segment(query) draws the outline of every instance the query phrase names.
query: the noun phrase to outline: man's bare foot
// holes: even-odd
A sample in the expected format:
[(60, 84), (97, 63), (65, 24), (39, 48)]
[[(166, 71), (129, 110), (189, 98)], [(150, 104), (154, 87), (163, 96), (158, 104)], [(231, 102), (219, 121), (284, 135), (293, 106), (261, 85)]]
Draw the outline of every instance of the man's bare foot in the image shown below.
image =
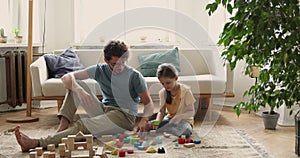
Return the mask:
[(69, 122), (66, 118), (62, 116), (60, 119), (60, 123), (58, 128), (56, 132), (59, 132), (64, 130), (68, 128), (69, 126)]
[(17, 126), (15, 129), (15, 134), (17, 141), (20, 146), (22, 151), (25, 152), (29, 150), (29, 149), (33, 149), (39, 145), (39, 141), (35, 139), (30, 138), (26, 135), (20, 131), (20, 126)]

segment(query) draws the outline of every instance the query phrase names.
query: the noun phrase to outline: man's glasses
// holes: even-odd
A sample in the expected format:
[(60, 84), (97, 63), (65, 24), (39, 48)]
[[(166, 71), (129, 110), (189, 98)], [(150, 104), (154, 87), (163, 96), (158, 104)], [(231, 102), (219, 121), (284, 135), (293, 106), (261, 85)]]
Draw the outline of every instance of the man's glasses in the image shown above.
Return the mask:
[(111, 62), (109, 62), (109, 64), (112, 68), (117, 67), (124, 67), (126, 63), (125, 61), (119, 61), (115, 63)]

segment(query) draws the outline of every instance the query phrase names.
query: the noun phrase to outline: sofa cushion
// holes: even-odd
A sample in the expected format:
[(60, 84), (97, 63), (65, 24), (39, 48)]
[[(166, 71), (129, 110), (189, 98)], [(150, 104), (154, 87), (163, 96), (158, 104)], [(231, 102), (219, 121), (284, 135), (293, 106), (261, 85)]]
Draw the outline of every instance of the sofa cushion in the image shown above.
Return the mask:
[(69, 48), (65, 50), (65, 51), (58, 55), (48, 54), (44, 55), (49, 74), (49, 78), (59, 78), (63, 76), (64, 74), (77, 70), (83, 69), (84, 67), (80, 62), (80, 60), (74, 51), (70, 48)]
[[(179, 76), (178, 80), (179, 82), (187, 85), (190, 87), (193, 94), (220, 94), (224, 93), (224, 92), (226, 88), (226, 82), (225, 80), (214, 75), (207, 74), (209, 75), (201, 75), (183, 76)], [(157, 77), (145, 77), (149, 91), (150, 95), (158, 95), (159, 90), (163, 88)]]
[(163, 63), (171, 63), (175, 66), (179, 73), (180, 71), (180, 65), (178, 49), (177, 47), (173, 49), (162, 53), (156, 53), (138, 56), (138, 58), (141, 68), (141, 72), (144, 77), (155, 77), (156, 75), (156, 71), (158, 66)]
[[(61, 80), (62, 79), (53, 78), (46, 80), (42, 85), (42, 91), (44, 96), (64, 96), (66, 93), (66, 89), (65, 89)], [(94, 80), (92, 79), (85, 79), (87, 80), (83, 80), (90, 88), (92, 92), (93, 92), (97, 95), (101, 95), (103, 93), (101, 93), (99, 84)]]

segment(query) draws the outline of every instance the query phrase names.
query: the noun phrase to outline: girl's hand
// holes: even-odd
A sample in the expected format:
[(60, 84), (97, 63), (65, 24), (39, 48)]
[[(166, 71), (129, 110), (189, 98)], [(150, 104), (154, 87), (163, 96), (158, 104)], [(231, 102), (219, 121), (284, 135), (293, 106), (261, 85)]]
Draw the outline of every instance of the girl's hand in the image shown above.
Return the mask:
[(176, 115), (169, 121), (169, 123), (178, 124), (182, 119), (180, 116)]

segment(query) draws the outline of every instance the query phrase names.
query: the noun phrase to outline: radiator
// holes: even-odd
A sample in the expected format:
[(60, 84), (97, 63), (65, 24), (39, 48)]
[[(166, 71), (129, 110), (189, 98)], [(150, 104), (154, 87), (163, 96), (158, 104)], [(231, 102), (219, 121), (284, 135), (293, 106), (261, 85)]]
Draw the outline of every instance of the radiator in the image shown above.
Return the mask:
[(26, 102), (26, 69), (27, 63), (26, 65), (27, 57), (25, 51), (9, 51), (4, 54), (5, 61), (6, 79), (6, 84), (7, 98), (5, 102), (13, 107), (20, 106), (24, 103)]

